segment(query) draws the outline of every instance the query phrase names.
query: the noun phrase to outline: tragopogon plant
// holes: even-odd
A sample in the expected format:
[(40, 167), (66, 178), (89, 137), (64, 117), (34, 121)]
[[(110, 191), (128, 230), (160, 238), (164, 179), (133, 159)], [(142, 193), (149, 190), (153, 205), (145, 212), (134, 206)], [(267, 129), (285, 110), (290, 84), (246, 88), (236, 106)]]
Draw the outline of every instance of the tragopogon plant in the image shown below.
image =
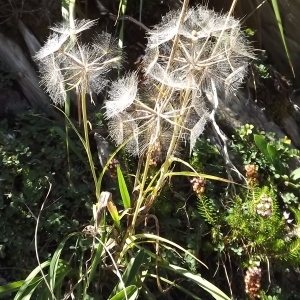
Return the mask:
[(140, 193), (152, 203), (164, 179), (167, 171), (180, 146), (189, 141), (191, 152), (198, 137), (203, 131), (207, 121), (215, 112), (210, 113), (205, 102), (209, 99), (217, 106), (217, 91), (223, 91), (227, 98), (239, 87), (245, 75), (249, 60), (254, 56), (252, 50), (241, 29), (239, 22), (231, 17), (220, 15), (202, 6), (187, 9), (187, 0), (181, 11), (170, 12), (149, 32), (148, 43), (143, 61), (144, 73), (146, 80), (140, 84), (135, 73), (129, 74), (113, 83), (108, 99), (105, 104), (106, 110), (106, 117), (109, 121), (110, 136), (119, 145), (129, 138), (126, 148), (129, 152), (142, 158), (147, 157), (143, 174), (147, 173), (148, 166), (156, 163), (159, 159), (164, 162), (161, 175), (154, 190), (148, 187), (144, 192), (145, 178), (137, 180)]
[(227, 97), (239, 87), (246, 72), (249, 58), (253, 57), (252, 51), (242, 32), (238, 21), (228, 16), (223, 16), (201, 6), (187, 10), (184, 17), (180, 20), (180, 11), (170, 12), (163, 18), (162, 22), (149, 32), (148, 43), (143, 63), (147, 80), (138, 87), (138, 80), (136, 74), (130, 74), (114, 83), (110, 93), (110, 98), (106, 103), (106, 116), (110, 121), (111, 136), (119, 145), (132, 134), (133, 138), (127, 145), (127, 150), (133, 154), (142, 155), (149, 148), (155, 152), (159, 147), (159, 152), (173, 154), (175, 149), (180, 144), (176, 141), (190, 140), (190, 149), (194, 146), (196, 139), (202, 132), (209, 115), (205, 103), (204, 97), (213, 93), (213, 87), (225, 91)]
[(86, 111), (86, 95), (89, 94), (92, 102), (93, 101), (92, 94), (93, 92), (97, 94), (108, 84), (107, 74), (112, 68), (116, 68), (121, 60), (117, 45), (111, 40), (111, 36), (107, 33), (98, 34), (94, 37), (93, 42), (86, 44), (81, 43), (78, 37), (81, 32), (88, 29), (96, 24), (97, 20), (84, 20), (78, 21), (74, 20), (71, 27), (68, 23), (59, 24), (51, 28), (53, 32), (48, 39), (46, 43), (34, 57), (39, 63), (42, 82), (50, 96), (54, 104), (62, 105), (66, 102), (67, 91), (75, 90), (77, 95), (79, 114), (79, 124), (81, 121), (81, 112), (82, 114), (84, 129), (84, 139), (81, 138), (87, 153), (95, 184), (97, 187), (97, 178), (90, 150), (88, 132), (88, 121)]
[(79, 41), (78, 36), (81, 32), (88, 29), (96, 24), (97, 20), (82, 20), (74, 22), (74, 29), (65, 23), (60, 24), (50, 28), (53, 32), (49, 37), (46, 43), (35, 56), (35, 59), (39, 61), (42, 82), (55, 105), (56, 104), (63, 105), (66, 97), (66, 91), (75, 89), (78, 94), (89, 93), (92, 100), (92, 92), (98, 93), (107, 85), (108, 81), (106, 77), (107, 72), (118, 65), (119, 58), (118, 53), (117, 46), (112, 44), (110, 35), (106, 33), (99, 34), (95, 36), (93, 42), (89, 44), (83, 44)]

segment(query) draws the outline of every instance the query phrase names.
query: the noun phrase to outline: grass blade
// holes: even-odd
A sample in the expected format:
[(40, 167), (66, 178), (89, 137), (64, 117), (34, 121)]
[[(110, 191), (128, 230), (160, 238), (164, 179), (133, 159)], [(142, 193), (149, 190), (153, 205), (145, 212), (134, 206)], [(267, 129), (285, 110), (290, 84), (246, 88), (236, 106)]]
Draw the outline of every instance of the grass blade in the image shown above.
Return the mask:
[(126, 184), (124, 177), (121, 170), (119, 166), (117, 168), (117, 173), (119, 188), (123, 203), (125, 209), (127, 209), (131, 208), (131, 201), (130, 197)]
[[(136, 286), (129, 286), (125, 289), (126, 291), (126, 292), (123, 290), (119, 292), (119, 293), (114, 296), (108, 299), (111, 300), (122, 300), (126, 299), (131, 300), (137, 299), (138, 294), (138, 290)], [(125, 295), (127, 295), (127, 299), (126, 297)]]
[(282, 21), (278, 5), (278, 1), (276, 0), (271, 0), (273, 8), (277, 22), (282, 40), (285, 50), (288, 60), (290, 67), (294, 77), (295, 77), (295, 74), (291, 58), (289, 52), (286, 42), (284, 32)]
[(159, 266), (163, 268), (168, 269), (176, 273), (181, 275), (186, 278), (192, 281), (212, 295), (216, 300), (230, 300), (230, 298), (218, 288), (214, 285), (200, 276), (201, 275), (194, 274), (185, 269), (182, 268), (175, 265), (168, 264), (158, 263)]

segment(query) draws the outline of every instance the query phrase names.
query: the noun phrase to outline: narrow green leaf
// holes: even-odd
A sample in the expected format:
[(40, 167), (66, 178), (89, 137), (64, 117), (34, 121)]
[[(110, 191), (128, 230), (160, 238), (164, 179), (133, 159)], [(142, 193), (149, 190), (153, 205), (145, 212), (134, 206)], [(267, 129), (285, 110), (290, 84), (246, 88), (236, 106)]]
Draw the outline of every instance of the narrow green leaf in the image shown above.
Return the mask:
[[(39, 286), (43, 286), (44, 280), (43, 282), (43, 278), (38, 278), (34, 283), (34, 284), (28, 286), (26, 290), (23, 292), (21, 300), (30, 300), (32, 295)], [(43, 287), (45, 288), (40, 288), (43, 289), (47, 289), (47, 287)], [(49, 297), (45, 298), (42, 300), (46, 299), (49, 299)]]
[[(138, 275), (140, 268), (144, 262), (145, 260), (145, 253), (144, 249), (141, 249), (135, 257), (131, 258), (131, 259), (122, 277), (124, 285), (127, 286), (133, 285), (137, 286), (137, 280), (135, 280), (137, 275)], [(115, 288), (113, 292), (114, 293), (121, 291), (123, 287), (122, 286), (120, 282)]]
[(295, 74), (291, 58), (289, 52), (288, 47), (286, 43), (283, 26), (278, 5), (278, 1), (276, 0), (271, 0), (273, 8), (277, 22), (281, 36), (282, 40), (285, 50), (288, 60), (290, 67), (294, 77), (295, 77)]
[(129, 262), (128, 266), (125, 271), (123, 276), (123, 280), (125, 284), (125, 286), (127, 286), (133, 283), (136, 276), (137, 276), (141, 266), (142, 266), (145, 261), (145, 252), (142, 248), (135, 257), (131, 258), (130, 262)]
[(167, 177), (178, 176), (184, 176), (195, 177), (199, 176), (208, 179), (220, 181), (233, 184), (237, 184), (235, 182), (231, 181), (230, 180), (215, 176), (201, 173), (197, 173), (186, 171), (182, 171), (180, 172), (169, 172), (166, 174), (165, 175), (166, 179)]
[(142, 239), (145, 243), (149, 242), (154, 244), (157, 240), (158, 242), (168, 244), (182, 251), (197, 261), (208, 269), (208, 267), (195, 256), (187, 250), (178, 244), (167, 239), (154, 234), (144, 233), (142, 234), (137, 234), (129, 236), (126, 241), (127, 247), (124, 247), (122, 251), (121, 252), (120, 257), (122, 257), (124, 253), (128, 252), (128, 248), (130, 248), (134, 246), (136, 246), (137, 242), (138, 239)]
[(92, 259), (91, 270), (89, 274), (87, 279), (87, 283), (86, 288), (88, 288), (94, 278), (94, 276), (100, 261), (101, 261), (103, 257), (102, 258), (103, 248), (103, 244), (106, 238), (106, 234), (103, 234), (101, 238), (102, 242), (103, 243), (98, 243), (98, 245), (95, 254)]
[(28, 276), (24, 281), (18, 292), (15, 297), (14, 300), (22, 300), (24, 299), (24, 295), (26, 295), (26, 289), (32, 285), (37, 286), (36, 284), (39, 284), (41, 281), (41, 276), (36, 277), (40, 272), (41, 268), (43, 269), (50, 265), (50, 261), (46, 261), (39, 266), (34, 269)]
[(218, 288), (214, 285), (199, 275), (194, 274), (187, 270), (182, 268), (175, 265), (159, 263), (157, 264), (162, 268), (168, 269), (192, 281), (212, 295), (216, 300), (230, 300), (230, 298)]
[(131, 201), (130, 197), (126, 184), (124, 177), (121, 170), (119, 166), (117, 168), (117, 173), (119, 188), (123, 203), (125, 209), (127, 209), (131, 208)]
[(49, 274), (49, 284), (52, 292), (55, 286), (55, 283), (58, 271), (58, 265), (60, 261), (61, 263), (60, 257), (62, 250), (67, 240), (72, 237), (78, 234), (79, 233), (73, 233), (71, 234), (70, 234), (61, 241), (61, 242), (54, 253), (50, 263)]
[(114, 296), (108, 299), (111, 300), (126, 300), (124, 299), (132, 300), (137, 299), (138, 295), (138, 289), (137, 287), (132, 285), (133, 286), (129, 286), (125, 288), (126, 292), (127, 298), (126, 298), (124, 290), (120, 291), (119, 293)]
[[(161, 276), (159, 276), (160, 281), (166, 282), (168, 284), (180, 290), (184, 293), (186, 300), (188, 295), (190, 298), (187, 299), (203, 300), (200, 298), (192, 292), (191, 291), (186, 289), (180, 285), (173, 281), (168, 279)], [(157, 278), (157, 275), (155, 274), (149, 274), (148, 277)]]
[(14, 292), (18, 291), (20, 287), (21, 287), (24, 282), (24, 280), (19, 281), (14, 282), (4, 285), (0, 286), (0, 299), (1, 299), (6, 296), (9, 295)]

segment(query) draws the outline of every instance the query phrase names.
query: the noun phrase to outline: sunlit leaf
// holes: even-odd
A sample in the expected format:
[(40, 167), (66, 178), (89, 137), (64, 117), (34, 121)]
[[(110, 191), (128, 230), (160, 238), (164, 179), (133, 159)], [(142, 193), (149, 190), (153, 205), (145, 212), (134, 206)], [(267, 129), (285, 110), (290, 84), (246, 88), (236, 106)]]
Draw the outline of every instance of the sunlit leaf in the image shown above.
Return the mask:
[(121, 195), (123, 203), (125, 209), (131, 208), (131, 201), (130, 197), (126, 184), (124, 177), (121, 170), (119, 166), (117, 166), (117, 173), (119, 188)]

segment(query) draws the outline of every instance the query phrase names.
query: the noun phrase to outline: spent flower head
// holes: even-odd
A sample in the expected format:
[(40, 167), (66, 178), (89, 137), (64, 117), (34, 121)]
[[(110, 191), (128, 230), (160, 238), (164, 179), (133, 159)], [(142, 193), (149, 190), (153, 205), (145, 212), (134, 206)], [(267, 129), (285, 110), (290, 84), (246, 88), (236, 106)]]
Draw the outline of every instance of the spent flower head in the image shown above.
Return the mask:
[[(216, 87), (225, 91), (228, 95), (236, 90), (240, 85), (245, 75), (249, 60), (255, 58), (252, 49), (247, 41), (238, 21), (229, 16), (218, 14), (202, 6), (197, 6), (188, 10), (183, 23), (178, 25), (174, 20), (179, 18), (180, 12), (170, 12), (149, 34), (148, 41), (148, 45), (144, 59), (146, 74), (165, 84), (178, 88), (186, 88), (186, 86), (206, 92), (212, 92), (211, 80), (214, 80)], [(179, 40), (174, 54), (173, 61), (169, 64), (170, 48), (172, 50), (175, 34), (179, 34)]]
[(92, 42), (87, 44), (82, 44), (76, 37), (78, 34), (94, 25), (96, 21), (84, 20), (75, 22), (72, 28), (64, 23), (51, 28), (54, 32), (49, 38), (45, 45), (34, 57), (39, 63), (42, 82), (54, 103), (62, 105), (66, 98), (66, 91), (73, 89), (78, 93), (88, 93), (92, 96), (92, 92), (99, 93), (108, 83), (106, 76), (111, 69), (117, 67), (120, 60), (119, 52), (117, 47), (108, 33), (104, 33), (96, 35)]
[[(190, 140), (192, 150), (198, 136), (203, 132), (205, 124), (209, 116), (206, 108), (204, 102), (197, 102), (197, 108), (195, 108), (193, 96), (191, 93), (185, 100), (186, 104), (182, 107), (182, 92), (177, 92), (172, 89), (165, 89), (163, 94), (159, 89), (155, 81), (150, 80), (140, 85), (140, 89), (138, 92), (138, 79), (136, 73), (131, 73), (116, 81), (112, 85), (109, 94), (109, 98), (105, 103), (105, 107), (106, 111), (105, 116), (110, 121), (108, 122), (110, 135), (118, 146), (129, 139), (125, 147), (129, 152), (135, 155), (143, 155), (149, 148), (155, 155), (155, 160), (165, 155), (171, 142), (173, 135), (179, 141), (183, 141)], [(176, 143), (174, 150), (179, 147), (179, 143)]]
[(105, 103), (106, 111), (105, 115), (109, 122), (110, 136), (119, 145), (130, 139), (130, 142), (125, 146), (132, 154), (141, 155), (148, 151), (153, 154), (151, 158), (154, 162), (158, 156), (174, 154), (180, 145), (188, 140), (190, 144), (190, 153), (193, 148), (199, 135), (203, 132), (206, 123), (210, 116), (204, 99), (215, 92), (215, 87), (229, 94), (239, 87), (245, 74), (249, 59), (253, 57), (252, 51), (242, 32), (238, 21), (228, 16), (222, 16), (202, 6), (193, 8), (188, 9), (182, 22), (181, 11), (170, 12), (163, 18), (161, 23), (151, 30), (148, 37), (148, 43), (143, 61), (146, 80), (142, 83), (138, 83), (137, 75), (133, 73), (126, 76), (113, 83), (109, 94), (109, 98)]

